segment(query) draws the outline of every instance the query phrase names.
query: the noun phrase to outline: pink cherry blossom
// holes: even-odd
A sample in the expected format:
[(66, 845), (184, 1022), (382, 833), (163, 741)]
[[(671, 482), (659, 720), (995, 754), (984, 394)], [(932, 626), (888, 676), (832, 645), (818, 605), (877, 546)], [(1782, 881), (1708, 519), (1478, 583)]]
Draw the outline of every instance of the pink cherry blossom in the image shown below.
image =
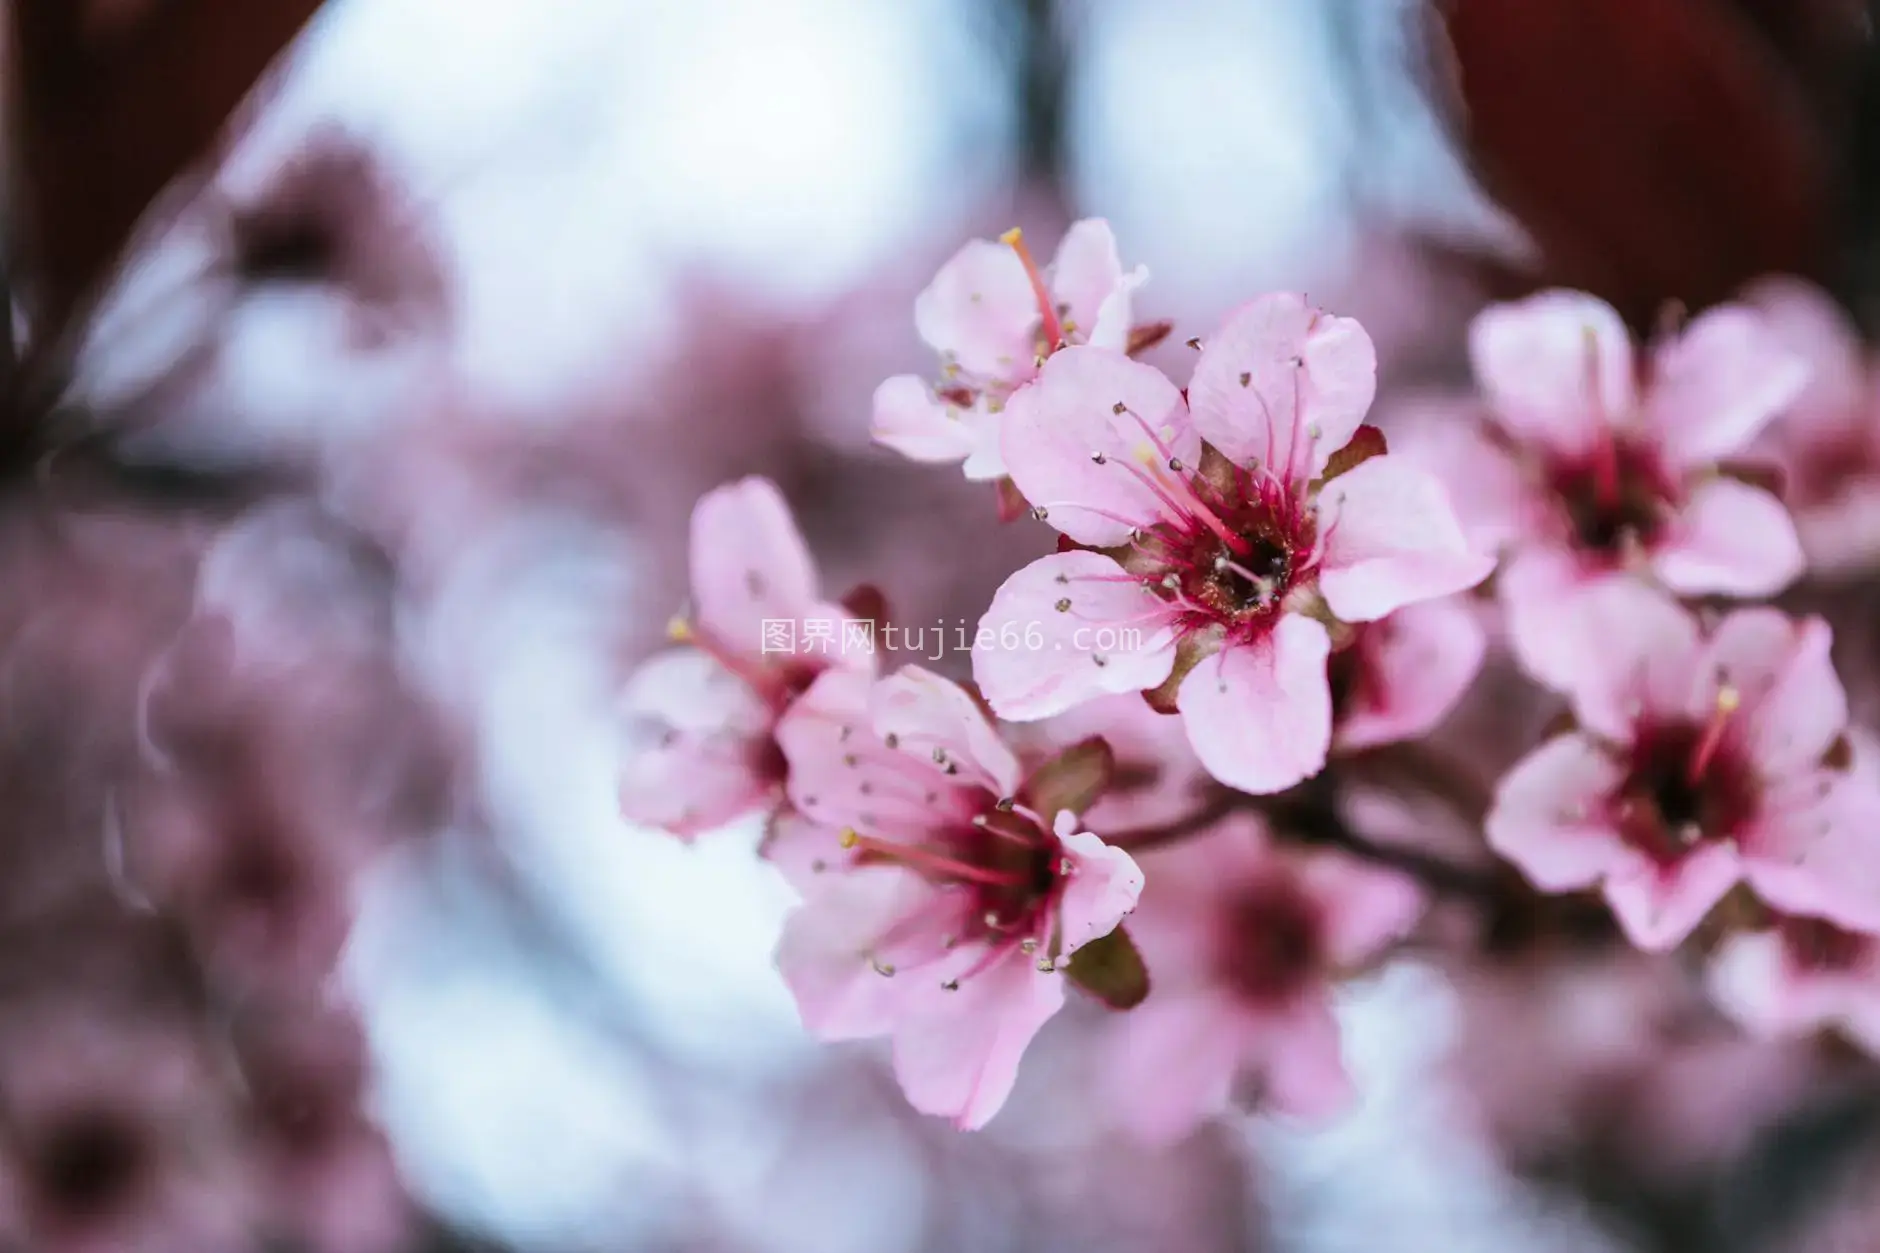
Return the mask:
[(1065, 344), (1092, 344), (1123, 352), (1130, 346), (1133, 292), (1148, 279), (1145, 268), (1124, 272), (1110, 226), (1099, 218), (1074, 223), (1061, 242), (1054, 264), (1040, 274), (1016, 229), (998, 241), (973, 240), (950, 259), (916, 301), (915, 318), (921, 338), (940, 355), (943, 378), (936, 386), (912, 374), (890, 378), (875, 392), (873, 433), (878, 442), (920, 462), (962, 462), (967, 478), (984, 481), (1001, 479), (1006, 473), (1000, 447), (1000, 416), (1013, 393), (1036, 377), (1040, 361)]
[(1015, 484), (1072, 546), (1020, 570), (1001, 587), (983, 620), (974, 652), (974, 674), (996, 712), (1016, 722), (1046, 718), (1101, 695), (1154, 689), (1158, 707), (1180, 711), (1195, 752), (1215, 778), (1252, 793), (1277, 792), (1322, 768), (1333, 730), (1326, 660), (1348, 624), (1376, 620), (1400, 608), (1473, 587), (1492, 569), (1492, 559), (1469, 548), (1437, 479), (1381, 452), (1381, 436), (1359, 427), (1374, 392), (1375, 354), (1361, 327), (1313, 308), (1297, 295), (1276, 293), (1235, 312), (1201, 353), (1186, 398), (1161, 372), (1099, 347), (1069, 348), (1049, 359), (1036, 382), (1012, 400), (1004, 430), (1004, 452)]
[(1804, 362), (1782, 348), (1758, 316), (1740, 306), (1712, 309), (1639, 362), (1626, 328), (1611, 307), (1580, 292), (1552, 291), (1482, 312), (1471, 327), (1469, 351), (1489, 411), (1482, 422), (1454, 421), (1413, 452), (1469, 502), (1463, 516), (1473, 542), (1509, 550), (1499, 579), (1514, 649), (1537, 679), (1558, 685), (1568, 664), (1556, 648), (1574, 633), (1562, 626), (1587, 587), (1642, 569), (1679, 594), (1760, 597), (1778, 592), (1800, 574), (1804, 562), (1793, 524), (1778, 498), (1719, 469), (1799, 393), (1808, 376)]
[(1333, 979), (1371, 963), (1414, 925), (1423, 910), (1420, 894), (1407, 879), (1333, 854), (1288, 852), (1273, 845), (1257, 819), (1237, 814), (1196, 840), (1145, 856), (1149, 882), (1130, 928), (1156, 979), (1154, 994), (1117, 1024), (1109, 1088), (1128, 1127), (1151, 1143), (1173, 1143), (1239, 1095), (1252, 1095), (1277, 1112), (1313, 1121), (1338, 1114), (1352, 1099), (1331, 998)]
[(1489, 842), (1544, 891), (1564, 892), (1598, 885), (1633, 943), (1653, 951), (1679, 944), (1740, 881), (1773, 906), (1858, 925), (1874, 913), (1865, 839), (1880, 814), (1880, 790), (1850, 762), (1845, 695), (1829, 659), (1830, 631), (1820, 619), (1793, 620), (1770, 608), (1743, 609), (1725, 616), (1707, 636), (1677, 604), (1638, 584), (1615, 583), (1587, 603), (1588, 645), (1578, 652), (1569, 691), (1580, 729), (1554, 737), (1523, 760), (1502, 780), (1486, 826)]
[(1811, 570), (1821, 574), (1853, 574), (1880, 561), (1880, 390), (1854, 325), (1825, 293), (1797, 279), (1766, 280), (1746, 292), (1746, 300), (1763, 312), (1773, 338), (1810, 364), (1810, 381), (1793, 403), (1765, 432), (1755, 448), (1781, 469), (1783, 490)]
[[(692, 616), (675, 622), (672, 634), (686, 646), (656, 655), (634, 671), (621, 697), (627, 744), (619, 795), (626, 818), (689, 838), (773, 805), (782, 795), (784, 763), (772, 737), (780, 714), (822, 672), (833, 667), (872, 673), (873, 651), (844, 645), (843, 623), (852, 617), (844, 607), (821, 601), (812, 560), (778, 488), (763, 478), (749, 478), (707, 493), (693, 511), (691, 533)], [(834, 638), (809, 637), (808, 622), (828, 627)]]
[(1756, 1035), (1775, 1037), (1803, 1035), (1822, 1029), (1837, 1029), (1869, 1051), (1880, 1055), (1880, 937), (1843, 929), (1816, 918), (1782, 917), (1768, 930), (1731, 936), (1713, 960), (1709, 973), (1712, 994), (1719, 1006)]
[(1468, 691), (1482, 665), (1487, 650), (1487, 632), (1474, 606), (1452, 598), (1409, 605), (1377, 621), (1356, 625), (1350, 642), (1330, 657), (1328, 672), (1332, 695), (1335, 747), (1350, 751), (1421, 737), (1439, 725)]
[(971, 1130), (991, 1119), (1011, 1091), (1025, 1046), (1064, 1002), (1063, 970), (1080, 947), (1111, 932), (1136, 903), (1143, 877), (1131, 858), (1083, 829), (1064, 801), (1085, 802), (1046, 783), (1042, 769), (1027, 780), (994, 727), (963, 688), (911, 666), (878, 683), (851, 671), (828, 671), (784, 716), (777, 735), (789, 762), (793, 814), (774, 831), (770, 852), (805, 894), (786, 925), (777, 960), (809, 1031), (826, 1040), (891, 1036), (896, 1074), (912, 1105)]

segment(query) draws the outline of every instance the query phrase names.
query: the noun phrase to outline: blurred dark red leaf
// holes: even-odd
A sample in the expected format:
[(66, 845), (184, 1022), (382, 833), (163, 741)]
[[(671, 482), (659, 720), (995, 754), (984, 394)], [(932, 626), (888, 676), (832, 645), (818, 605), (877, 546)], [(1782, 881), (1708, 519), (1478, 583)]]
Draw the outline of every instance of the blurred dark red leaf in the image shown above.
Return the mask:
[(1838, 200), (1831, 119), (1822, 108), (1813, 60), (1825, 46), (1843, 0), (1798, 0), (1813, 20), (1734, 0), (1437, 0), (1434, 6), (1449, 56), (1447, 85), (1467, 153), (1488, 190), (1526, 227), (1544, 254), (1545, 280), (1589, 289), (1613, 301), (1642, 329), (1670, 298), (1698, 308), (1726, 296), (1744, 281), (1773, 270), (1820, 277), (1832, 252)]
[(161, 191), (211, 149), (232, 114), (265, 71), (320, 6), (317, 0), (14, 0), (8, 5), (10, 186), (13, 198), (8, 218), (10, 263), (42, 350), (53, 342), (109, 272), (139, 219)]

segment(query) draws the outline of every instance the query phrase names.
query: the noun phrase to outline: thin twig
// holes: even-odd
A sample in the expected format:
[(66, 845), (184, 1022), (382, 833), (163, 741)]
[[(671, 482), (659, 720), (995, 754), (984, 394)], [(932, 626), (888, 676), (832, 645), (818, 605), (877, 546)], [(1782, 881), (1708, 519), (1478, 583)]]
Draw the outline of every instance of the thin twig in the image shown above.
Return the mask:
[(1499, 899), (1499, 883), (1492, 872), (1473, 869), (1414, 849), (1376, 842), (1350, 828), (1335, 805), (1335, 783), (1324, 774), (1290, 791), (1273, 796), (1255, 796), (1221, 787), (1189, 814), (1169, 824), (1102, 834), (1106, 843), (1133, 853), (1169, 846), (1204, 832), (1235, 812), (1255, 813), (1268, 822), (1280, 837), (1300, 843), (1337, 849), (1362, 860), (1397, 870), (1438, 893), (1488, 903)]

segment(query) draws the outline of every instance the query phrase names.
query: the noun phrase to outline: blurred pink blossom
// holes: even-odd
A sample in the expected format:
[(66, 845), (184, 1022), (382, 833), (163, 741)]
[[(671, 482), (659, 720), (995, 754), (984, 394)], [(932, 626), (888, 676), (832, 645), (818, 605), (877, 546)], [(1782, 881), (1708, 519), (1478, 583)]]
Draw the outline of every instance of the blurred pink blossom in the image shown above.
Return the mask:
[(1332, 981), (1363, 970), (1412, 929), (1422, 911), (1422, 896), (1408, 879), (1332, 854), (1282, 851), (1255, 819), (1236, 815), (1195, 840), (1144, 856), (1147, 885), (1132, 925), (1156, 983), (1151, 997), (1115, 1027), (1109, 1089), (1127, 1126), (1154, 1143), (1173, 1143), (1240, 1094), (1295, 1118), (1318, 1120), (1343, 1112), (1353, 1098), (1331, 999)]
[(1514, 647), (1534, 676), (1557, 685), (1570, 662), (1558, 653), (1577, 633), (1562, 626), (1586, 588), (1646, 569), (1677, 593), (1758, 597), (1780, 592), (1802, 572), (1804, 557), (1782, 502), (1758, 486), (1718, 471), (1800, 392), (1808, 377), (1806, 364), (1781, 346), (1757, 315), (1738, 306), (1711, 310), (1640, 361), (1616, 312), (1580, 292), (1553, 291), (1482, 312), (1471, 327), (1470, 353), (1489, 411), (1473, 424), (1460, 411), (1447, 423), (1426, 425), (1423, 439), (1404, 450), (1445, 478), (1472, 542), (1510, 553), (1498, 580)]
[(1825, 1029), (1838, 1029), (1869, 1052), (1880, 1054), (1880, 940), (1870, 934), (1844, 930), (1820, 919), (1793, 916), (1780, 918), (1770, 929), (1731, 936), (1713, 960), (1709, 985), (1720, 1007), (1758, 1036), (1801, 1036)]
[(1880, 383), (1871, 370), (1868, 354), (1849, 318), (1820, 290), (1800, 280), (1781, 278), (1762, 281), (1745, 292), (1745, 301), (1762, 312), (1771, 337), (1810, 365), (1809, 383), (1757, 443), (1755, 451), (1768, 457), (1782, 472), (1782, 486), (1812, 574), (1844, 577), (1870, 567), (1880, 556)]

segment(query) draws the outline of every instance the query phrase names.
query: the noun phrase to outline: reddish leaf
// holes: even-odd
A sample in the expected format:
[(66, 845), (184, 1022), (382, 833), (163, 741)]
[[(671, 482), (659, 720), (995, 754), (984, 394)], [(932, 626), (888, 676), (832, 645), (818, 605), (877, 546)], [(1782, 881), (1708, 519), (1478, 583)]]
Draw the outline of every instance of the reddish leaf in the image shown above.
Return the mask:
[(996, 483), (998, 512), (1001, 522), (1012, 522), (1030, 512), (1030, 504), (1009, 477), (1001, 477)]
[(15, 0), (9, 7), (9, 142), (13, 156), (12, 259), (33, 324), (38, 353), (56, 349), (69, 320), (104, 280), (139, 219), (161, 191), (209, 152), (228, 120), (267, 68), (319, 7), (319, 0), (91, 0)]
[(1754, 276), (1775, 270), (1820, 276), (1830, 249), (1834, 188), (1822, 121), (1800, 82), (1754, 24), (1726, 0), (1438, 0), (1436, 5), (1450, 57), (1452, 100), (1467, 150), (1489, 190), (1526, 226), (1544, 253), (1548, 280), (1585, 288), (1610, 299), (1641, 329), (1666, 299), (1679, 298), (1698, 308), (1717, 301)]
[(1150, 992), (1150, 977), (1140, 953), (1123, 927), (1119, 926), (1108, 934), (1084, 945), (1072, 954), (1064, 972), (1072, 982), (1111, 1009), (1129, 1010), (1142, 1003)]
[(1200, 663), (1220, 650), (1221, 640), (1218, 631), (1202, 634), (1190, 634), (1183, 637), (1177, 648), (1175, 660), (1169, 676), (1162, 684), (1143, 693), (1146, 702), (1159, 713), (1171, 715), (1178, 713), (1178, 697), (1181, 686), (1191, 671)]
[(1368, 424), (1359, 426), (1348, 443), (1328, 458), (1325, 470), (1320, 479), (1321, 484), (1329, 482), (1375, 456), (1385, 455), (1388, 450), (1384, 433), (1377, 427)]
[(1781, 467), (1771, 463), (1742, 460), (1738, 461), (1728, 461), (1718, 466), (1718, 473), (1725, 477), (1759, 488), (1781, 499), (1785, 494), (1787, 482)]
[(1130, 330), (1125, 350), (1128, 355), (1135, 356), (1161, 343), (1173, 331), (1173, 321), (1162, 320), (1135, 326)]
[(1064, 809), (1080, 815), (1091, 807), (1109, 786), (1115, 771), (1115, 757), (1110, 745), (1101, 736), (1092, 736), (1062, 751), (1039, 766), (1025, 782), (1021, 798), (1049, 821)]
[(884, 631), (889, 622), (889, 611), (885, 594), (873, 584), (860, 584), (853, 588), (841, 598), (840, 604), (847, 613), (856, 619), (872, 622), (878, 635)]

